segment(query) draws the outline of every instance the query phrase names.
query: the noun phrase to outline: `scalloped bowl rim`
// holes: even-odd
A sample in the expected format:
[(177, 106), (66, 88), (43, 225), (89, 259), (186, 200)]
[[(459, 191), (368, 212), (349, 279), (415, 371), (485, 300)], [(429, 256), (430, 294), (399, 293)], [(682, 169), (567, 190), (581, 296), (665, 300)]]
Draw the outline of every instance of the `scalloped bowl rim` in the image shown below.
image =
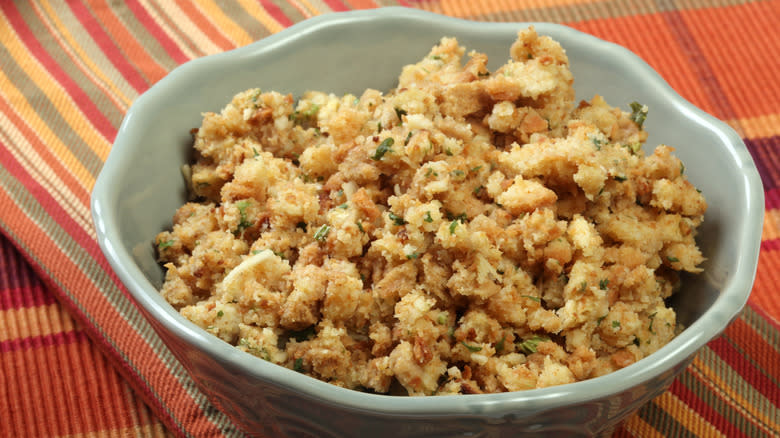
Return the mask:
[[(743, 256), (736, 267), (732, 284), (727, 285), (711, 307), (680, 335), (648, 358), (605, 376), (559, 386), (515, 392), (463, 396), (403, 397), (367, 393), (341, 388), (259, 359), (213, 337), (183, 317), (164, 301), (156, 289), (145, 277), (126, 248), (114, 246), (112, 242), (119, 242), (115, 212), (110, 209), (113, 190), (107, 179), (122, 166), (123, 159), (129, 151), (126, 134), (142, 126), (138, 113), (153, 105), (167, 85), (183, 78), (206, 65), (262, 55), (267, 50), (306, 33), (315, 32), (324, 27), (346, 25), (358, 21), (403, 17), (446, 25), (454, 31), (467, 28), (491, 32), (516, 31), (520, 26), (535, 25), (540, 35), (554, 29), (558, 35), (567, 35), (603, 56), (620, 57), (634, 65), (633, 72), (674, 104), (675, 108), (718, 134), (743, 172), (747, 201), (747, 214), (763, 217), (764, 203), (762, 186), (756, 167), (738, 135), (728, 125), (694, 106), (679, 95), (644, 61), (628, 49), (563, 25), (536, 22), (510, 23), (478, 22), (444, 16), (414, 9), (389, 7), (374, 10), (333, 13), (310, 18), (263, 39), (237, 49), (192, 60), (176, 68), (137, 99), (129, 109), (118, 132), (113, 148), (96, 182), (92, 195), (92, 213), (99, 244), (112, 267), (137, 302), (166, 328), (193, 348), (229, 362), (248, 375), (324, 401), (335, 406), (390, 415), (429, 416), (447, 416), (465, 414), (486, 414), (496, 416), (522, 410), (526, 412), (537, 411), (599, 399), (626, 390), (655, 377), (679, 364), (725, 329), (745, 305), (754, 279), (760, 240), (750, 239), (748, 226), (741, 229), (740, 246)], [(753, 220), (760, 229), (761, 220)]]

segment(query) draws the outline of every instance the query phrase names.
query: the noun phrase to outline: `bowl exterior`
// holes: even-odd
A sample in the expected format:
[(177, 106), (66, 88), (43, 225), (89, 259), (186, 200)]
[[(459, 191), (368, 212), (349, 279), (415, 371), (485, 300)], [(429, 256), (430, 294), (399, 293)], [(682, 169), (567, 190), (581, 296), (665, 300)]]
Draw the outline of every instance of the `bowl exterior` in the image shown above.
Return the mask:
[(506, 394), (412, 398), (375, 395), (341, 389), (263, 361), (227, 345), (183, 318), (157, 293), (164, 276), (156, 262), (152, 241), (157, 232), (171, 226), (171, 216), (187, 197), (179, 167), (188, 161), (191, 145), (190, 129), (200, 125), (202, 111), (218, 111), (236, 92), (255, 87), (300, 95), (308, 89), (357, 94), (366, 88), (392, 89), (402, 66), (423, 57), (442, 36), (456, 36), (462, 45), (489, 55), (491, 70), (504, 63), (517, 31), (529, 23), (475, 23), (402, 8), (323, 15), (298, 24), (261, 41), (230, 52), (199, 59), (178, 68), (138, 99), (128, 112), (92, 196), (92, 211), (100, 246), (112, 266), (158, 334), (209, 399), (247, 432), (261, 431), (268, 436), (514, 436), (521, 432), (587, 436), (608, 430), (647, 401), (663, 392), (701, 346), (720, 333), (745, 304), (755, 275), (763, 214), (763, 192), (757, 171), (741, 139), (730, 128), (682, 100), (648, 65), (626, 50), (560, 25), (535, 23), (538, 32), (560, 41), (569, 56), (579, 98), (588, 99), (599, 92), (614, 106), (637, 100), (652, 108), (646, 124), (650, 145), (665, 143), (677, 146), (677, 155), (688, 164), (688, 178), (703, 191), (711, 205), (698, 240), (708, 261), (703, 275), (685, 278), (685, 290), (674, 299), (679, 319), (688, 329), (653, 356), (608, 376), (558, 387)]

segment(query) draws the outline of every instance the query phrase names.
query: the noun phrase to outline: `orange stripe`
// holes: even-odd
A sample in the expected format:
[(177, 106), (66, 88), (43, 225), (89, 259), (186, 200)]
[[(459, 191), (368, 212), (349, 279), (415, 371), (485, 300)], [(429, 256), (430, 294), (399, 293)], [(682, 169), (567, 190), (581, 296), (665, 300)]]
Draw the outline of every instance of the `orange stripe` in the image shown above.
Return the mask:
[(35, 163), (37, 172), (41, 171), (48, 176), (40, 183), (56, 184), (56, 194), (67, 192), (64, 196), (68, 204), (83, 208), (82, 214), (89, 213), (88, 208), (90, 200), (90, 194), (88, 189), (79, 183), (69, 169), (63, 167), (63, 163), (53, 156), (51, 151), (0, 95), (0, 125), (6, 125), (11, 141), (7, 146), (10, 150), (16, 144), (19, 153), (26, 154), (31, 162)]
[(232, 44), (237, 47), (249, 44), (253, 41), (252, 37), (241, 27), (238, 25), (226, 15), (220, 7), (211, 0), (198, 0), (198, 5), (210, 18), (216, 25), (220, 29), (228, 35), (232, 40)]
[(346, 3), (354, 9), (370, 9), (378, 7), (375, 1), (369, 0), (344, 0), (345, 4)]
[(270, 16), (263, 8), (259, 6), (259, 3), (248, 0), (238, 0), (239, 3), (244, 10), (263, 25), (269, 32), (274, 33), (281, 31), (284, 27)]
[[(96, 319), (86, 325), (100, 327), (115, 345), (130, 347), (129, 351), (131, 363), (126, 363), (117, 356), (118, 351), (106, 345), (101, 346), (101, 350), (112, 355), (112, 360), (122, 365), (117, 368), (125, 377), (138, 383), (140, 375), (147, 380), (145, 384), (139, 384), (139, 388), (145, 386), (156, 391), (156, 396), (142, 392), (142, 397), (148, 397), (147, 402), (157, 405), (161, 410), (170, 407), (171, 411), (186, 417), (188, 422), (188, 430), (195, 435), (216, 433), (217, 426), (204, 415), (194, 399), (186, 392), (168, 367), (146, 341), (143, 336), (125, 321), (115, 304), (109, 302), (107, 297), (100, 293), (82, 293), (88, 290), (95, 290), (95, 286), (80, 266), (74, 264), (71, 258), (63, 254), (59, 246), (49, 239), (46, 231), (38, 227), (5, 191), (0, 190), (0, 205), (4, 205), (3, 218), (8, 232), (27, 245), (26, 251), (35, 255), (42, 269), (49, 272), (52, 277), (58, 279), (61, 288), (65, 291), (82, 291), (80, 305), (82, 309)], [(80, 316), (79, 312), (71, 314), (75, 316)], [(175, 430), (177, 425), (169, 424)], [(130, 366), (136, 367), (132, 372)], [(70, 312), (76, 308), (69, 308)]]
[(645, 438), (664, 438), (664, 435), (659, 432), (644, 420), (637, 414), (633, 414), (624, 424), (624, 428), (632, 434), (632, 435)]
[[(101, 135), (78, 108), (67, 93), (60, 85), (34, 58), (30, 57), (29, 53), (19, 40), (11, 36), (16, 34), (8, 26), (7, 20), (0, 20), (0, 41), (5, 47), (18, 65), (47, 97), (51, 103), (79, 136), (102, 160), (106, 159), (109, 145), (106, 138)], [(27, 97), (17, 90), (7, 78), (4, 72), (0, 72), (2, 76), (0, 80), (1, 89), (13, 88), (11, 93), (13, 102), (17, 102), (22, 106), (26, 106), (31, 110), (27, 101)]]
[[(777, 2), (756, 2), (737, 6), (692, 10), (680, 12), (717, 79), (723, 92), (727, 97), (738, 117), (753, 117), (776, 112), (780, 96), (778, 88), (765, 86), (776, 81), (776, 73), (780, 68), (780, 63), (777, 57), (769, 54), (780, 53), (780, 33), (769, 29), (775, 29), (780, 18)], [(745, 27), (733, 23), (751, 23), (750, 28), (767, 30), (758, 32), (745, 32)]]
[[(68, 316), (59, 304), (57, 303), (48, 305), (0, 310), (0, 342), (31, 337), (44, 336), (54, 333), (74, 330), (74, 326)], [(17, 323), (13, 325), (5, 325), (2, 321), (13, 321)], [(64, 314), (58, 315), (59, 311)]]
[[(757, 409), (751, 401), (756, 400), (747, 400), (740, 392), (735, 389), (735, 385), (727, 383), (723, 379), (723, 374), (736, 374), (735, 372), (726, 365), (710, 351), (705, 349), (698, 355), (694, 358), (693, 362), (695, 369), (691, 372), (700, 373), (705, 376), (704, 383), (712, 388), (716, 394), (718, 393), (726, 395), (728, 397), (722, 397), (724, 401), (732, 407), (735, 411), (740, 412), (757, 427), (769, 432), (766, 428), (767, 426), (776, 430), (780, 430), (780, 424), (777, 423), (777, 419), (770, 418), (765, 414)], [(720, 370), (727, 369), (725, 372), (721, 371), (721, 373), (714, 371), (711, 365), (717, 365)], [(738, 375), (734, 375), (730, 380), (743, 380)], [(707, 354), (707, 360), (702, 359), (702, 353)], [(745, 387), (749, 386), (743, 381), (741, 386)], [(707, 378), (710, 382), (706, 382)]]
[(95, 16), (102, 22), (104, 29), (110, 33), (116, 42), (121, 42), (120, 47), (124, 54), (143, 74), (148, 82), (152, 83), (156, 82), (166, 75), (167, 71), (159, 63), (154, 60), (150, 54), (128, 30), (126, 26), (119, 20), (114, 11), (104, 0), (88, 0), (90, 8)]
[(726, 436), (702, 417), (693, 409), (669, 391), (666, 391), (660, 396), (654, 399), (660, 408), (687, 429), (693, 432), (696, 436), (705, 437)]
[(740, 128), (738, 130), (743, 138), (755, 138), (768, 137), (780, 135), (780, 113), (774, 113), (772, 114), (762, 115), (754, 117), (749, 117), (737, 119), (729, 122), (732, 126), (736, 125)]
[(753, 305), (760, 308), (777, 322), (780, 322), (780, 300), (777, 299), (777, 285), (780, 284), (780, 273), (778, 267), (780, 267), (780, 251), (771, 251), (767, 250), (761, 252), (759, 256), (757, 272), (752, 292), (749, 298), (749, 302)]
[(529, 0), (522, 2), (474, 0), (441, 0), (438, 5), (430, 5), (435, 7), (438, 6), (444, 14), (457, 17), (471, 17), (496, 13), (502, 13), (525, 9), (539, 9), (563, 6), (592, 3), (594, 0)]
[(744, 351), (751, 361), (755, 362), (763, 373), (767, 375), (776, 382), (780, 381), (780, 362), (777, 361), (780, 356), (780, 352), (771, 345), (768, 340), (763, 338), (760, 334), (746, 323), (744, 319), (738, 318), (727, 328), (726, 333), (739, 348)]
[[(91, 57), (77, 41), (58, 17), (47, 2), (43, 2), (42, 5), (46, 10), (46, 17), (36, 6), (34, 9), (40, 20), (46, 24), (50, 19), (57, 32), (49, 32), (53, 35), (60, 41), (60, 36), (64, 39), (64, 43), (75, 52), (82, 63), (96, 76), (111, 89), (114, 95), (121, 100), (122, 104), (121, 109), (126, 109), (134, 99), (123, 92), (119, 86), (112, 81), (93, 61)], [(126, 91), (131, 93), (135, 92), (129, 84), (123, 81)], [(27, 55), (26, 49), (23, 53)]]
[(780, 210), (769, 209), (765, 211), (763, 225), (762, 240), (765, 241), (780, 238)]
[(211, 21), (202, 14), (200, 10), (189, 0), (176, 0), (176, 2), (179, 7), (190, 19), (196, 27), (202, 32), (215, 44), (224, 51), (235, 48), (234, 44), (225, 37), (221, 30), (215, 27)]
[(20, 117), (26, 120), (32, 129), (36, 131), (43, 142), (49, 146), (53, 153), (63, 164), (67, 168), (71, 170), (76, 178), (80, 181), (81, 185), (90, 190), (93, 186), (96, 179), (73, 154), (71, 151), (48, 126), (31, 106), (24, 95), (14, 86), (0, 69), (0, 95), (5, 95), (7, 99), (15, 103), (16, 109)]

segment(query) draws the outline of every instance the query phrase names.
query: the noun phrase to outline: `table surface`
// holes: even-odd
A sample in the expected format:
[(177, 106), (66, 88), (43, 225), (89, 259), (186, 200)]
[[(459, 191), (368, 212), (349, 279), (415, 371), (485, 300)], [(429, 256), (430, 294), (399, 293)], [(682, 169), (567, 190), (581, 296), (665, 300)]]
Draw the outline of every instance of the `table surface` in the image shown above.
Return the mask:
[(311, 16), (337, 11), (395, 5), (407, 6), (480, 21), (546, 21), (562, 23), (630, 48), (655, 68), (683, 97), (732, 126), (741, 135), (758, 166), (765, 189), (766, 207), (758, 272), (749, 303), (736, 321), (719, 337), (709, 343), (667, 391), (626, 420), (615, 436), (768, 436), (780, 434), (780, 300), (777, 293), (780, 241), (780, 71), (779, 1), (700, 0), (614, 1), (581, 0), (489, 1), (259, 0), (218, 1), (88, 0), (60, 1), (34, 0), (26, 2), (0, 1), (0, 436), (240, 436), (225, 417), (210, 406), (154, 334), (108, 266), (97, 245), (89, 211), (89, 195), (123, 117), (132, 101), (176, 66), (191, 59), (246, 45)]

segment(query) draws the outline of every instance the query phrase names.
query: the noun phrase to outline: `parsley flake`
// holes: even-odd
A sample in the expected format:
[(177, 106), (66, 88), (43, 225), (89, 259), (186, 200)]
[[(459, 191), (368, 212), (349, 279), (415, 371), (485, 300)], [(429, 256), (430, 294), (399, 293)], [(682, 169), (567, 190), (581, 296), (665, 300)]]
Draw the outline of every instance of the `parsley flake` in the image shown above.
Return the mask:
[(641, 104), (635, 101), (630, 103), (630, 106), (632, 110), (630, 117), (630, 119), (636, 123), (640, 129), (641, 129), (646, 119), (648, 114), (648, 110), (647, 106)]
[(391, 147), (394, 143), (394, 139), (392, 137), (388, 137), (379, 144), (376, 149), (375, 154), (371, 158), (376, 161), (380, 160), (385, 154), (392, 151)]
[(315, 240), (322, 241), (326, 240), (327, 236), (328, 235), (330, 230), (330, 226), (326, 225), (322, 225), (315, 233), (314, 236), (313, 236)]

